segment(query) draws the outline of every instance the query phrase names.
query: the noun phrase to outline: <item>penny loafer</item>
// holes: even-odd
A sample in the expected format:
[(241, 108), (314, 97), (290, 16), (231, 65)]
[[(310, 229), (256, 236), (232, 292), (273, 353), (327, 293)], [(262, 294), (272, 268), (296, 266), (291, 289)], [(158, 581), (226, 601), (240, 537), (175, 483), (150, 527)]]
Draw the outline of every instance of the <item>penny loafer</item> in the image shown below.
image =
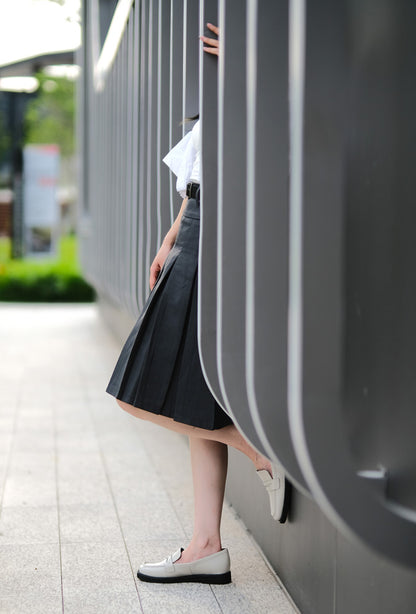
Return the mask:
[(148, 582), (167, 583), (190, 582), (197, 582), (209, 584), (226, 584), (231, 582), (230, 561), (229, 553), (227, 549), (223, 549), (218, 552), (189, 563), (175, 563), (180, 559), (183, 549), (181, 548), (174, 553), (159, 563), (145, 563), (141, 565), (138, 571), (137, 576), (140, 580)]
[(281, 523), (285, 522), (287, 518), (290, 500), (291, 485), (285, 477), (284, 473), (274, 464), (272, 464), (273, 477), (272, 478), (267, 470), (258, 470), (257, 473), (268, 493), (270, 502), (270, 508), (272, 517)]

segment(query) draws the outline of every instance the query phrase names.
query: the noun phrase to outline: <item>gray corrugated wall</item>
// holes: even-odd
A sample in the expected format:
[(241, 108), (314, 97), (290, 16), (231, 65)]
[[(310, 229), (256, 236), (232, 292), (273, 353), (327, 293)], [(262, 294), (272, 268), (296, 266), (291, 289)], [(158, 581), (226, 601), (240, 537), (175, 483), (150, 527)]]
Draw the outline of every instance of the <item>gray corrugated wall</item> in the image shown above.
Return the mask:
[[(256, 447), (284, 466), (296, 487), (289, 522), (281, 526), (269, 517), (266, 494), (248, 461), (231, 452), (227, 493), (304, 613), (413, 612), (416, 603), (415, 446), (415, 324), (416, 302), (414, 222), (415, 72), (415, 5), (407, 0), (320, 2), (247, 0), (175, 0), (102, 2), (90, 0), (83, 4), (84, 29), (83, 70), (79, 93), (79, 141), (82, 149), (80, 234), (84, 272), (97, 288), (103, 310), (123, 337), (148, 296), (148, 267), (180, 204), (175, 182), (160, 159), (188, 128), (182, 117), (201, 111), (203, 160), (199, 341), (204, 371), (213, 392)], [(198, 36), (207, 20), (221, 25), (222, 55), (219, 61), (201, 53)], [(116, 43), (106, 47), (117, 26), (121, 22)], [(101, 49), (115, 7), (109, 38)]]

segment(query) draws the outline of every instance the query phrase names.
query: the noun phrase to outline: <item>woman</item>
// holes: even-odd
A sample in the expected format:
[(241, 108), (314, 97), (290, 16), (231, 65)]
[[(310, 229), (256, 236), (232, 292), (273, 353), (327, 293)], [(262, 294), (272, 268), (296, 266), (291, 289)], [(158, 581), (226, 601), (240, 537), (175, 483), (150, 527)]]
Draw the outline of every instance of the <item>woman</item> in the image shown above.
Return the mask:
[[(142, 581), (157, 582), (182, 582), (187, 581), (223, 584), (231, 581), (229, 552), (221, 544), (220, 527), (227, 468), (227, 445), (232, 446), (250, 458), (269, 493), (273, 517), (283, 522), (286, 516), (285, 481), (275, 468), (245, 440), (211, 394), (203, 377), (197, 347), (197, 277), (199, 222), (200, 144), (198, 121), (190, 132), (169, 153), (164, 160), (177, 176), (177, 188), (184, 198), (179, 214), (164, 240), (150, 268), (150, 295), (143, 312), (125, 344), (107, 389), (109, 393), (116, 397), (120, 406), (133, 415), (189, 436), (194, 492), (194, 529), (190, 544), (158, 563), (146, 563), (140, 566), (138, 576)], [(205, 52), (217, 55), (219, 51), (218, 40), (202, 36)], [(208, 29), (218, 36), (218, 27), (208, 23)]]

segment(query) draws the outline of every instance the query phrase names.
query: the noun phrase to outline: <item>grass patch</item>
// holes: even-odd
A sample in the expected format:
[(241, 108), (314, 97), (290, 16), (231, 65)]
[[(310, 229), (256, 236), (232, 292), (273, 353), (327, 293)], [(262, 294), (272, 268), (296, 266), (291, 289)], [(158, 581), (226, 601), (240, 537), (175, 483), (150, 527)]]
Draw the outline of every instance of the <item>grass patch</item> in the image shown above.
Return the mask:
[(82, 277), (77, 256), (77, 242), (75, 236), (67, 236), (60, 239), (58, 247), (58, 254), (56, 258), (30, 258), (22, 260), (12, 260), (10, 239), (0, 238), (0, 301), (47, 302), (86, 302), (93, 301), (95, 297), (94, 290)]

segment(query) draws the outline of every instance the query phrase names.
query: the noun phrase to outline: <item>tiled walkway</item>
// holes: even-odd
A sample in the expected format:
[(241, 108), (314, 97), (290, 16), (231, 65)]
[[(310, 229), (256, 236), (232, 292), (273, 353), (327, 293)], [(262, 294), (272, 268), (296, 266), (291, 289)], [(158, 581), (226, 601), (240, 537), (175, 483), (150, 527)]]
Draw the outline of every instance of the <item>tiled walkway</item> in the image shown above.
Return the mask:
[(192, 584), (160, 585), (142, 583), (135, 578), (138, 564), (144, 560), (160, 560), (188, 541), (192, 528), (192, 492), (187, 443), (182, 437), (131, 417), (118, 409), (113, 399), (103, 392), (120, 346), (103, 325), (93, 305), (22, 306), (2, 304), (0, 310), (1, 366), (0, 373), (0, 614), (50, 613), (85, 614), (181, 613), (294, 614), (295, 610), (242, 524), (228, 505), (224, 508), (223, 527), (224, 545), (229, 547), (232, 559), (233, 583), (225, 587)]

